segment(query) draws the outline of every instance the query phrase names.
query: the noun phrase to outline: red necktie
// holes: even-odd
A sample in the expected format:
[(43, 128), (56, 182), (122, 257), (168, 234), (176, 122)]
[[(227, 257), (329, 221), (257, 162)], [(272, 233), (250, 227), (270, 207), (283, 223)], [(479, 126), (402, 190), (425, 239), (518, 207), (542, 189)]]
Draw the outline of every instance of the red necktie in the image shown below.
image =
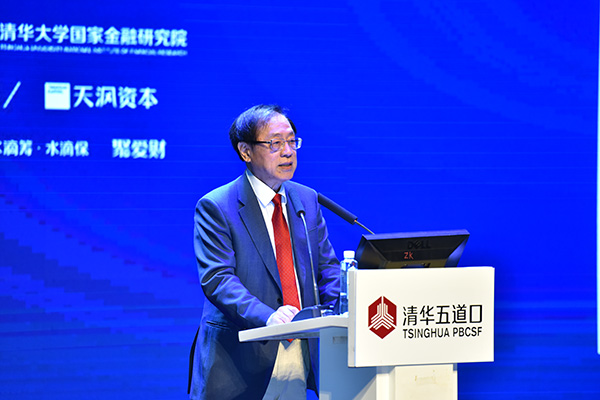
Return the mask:
[(300, 305), (294, 269), (293, 257), (289, 230), (282, 211), (280, 194), (276, 194), (273, 200), (275, 206), (272, 219), (276, 252), (276, 259), (280, 278), (282, 286), (283, 299), (284, 305), (292, 305), (300, 310)]

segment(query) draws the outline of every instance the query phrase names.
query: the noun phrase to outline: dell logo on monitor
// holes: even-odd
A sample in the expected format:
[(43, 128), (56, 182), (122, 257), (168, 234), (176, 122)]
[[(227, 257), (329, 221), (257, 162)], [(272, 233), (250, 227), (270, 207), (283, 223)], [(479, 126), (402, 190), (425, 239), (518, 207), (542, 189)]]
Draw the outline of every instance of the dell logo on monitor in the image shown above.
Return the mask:
[(429, 240), (417, 240), (415, 241), (408, 241), (407, 246), (408, 249), (430, 249), (431, 247)]

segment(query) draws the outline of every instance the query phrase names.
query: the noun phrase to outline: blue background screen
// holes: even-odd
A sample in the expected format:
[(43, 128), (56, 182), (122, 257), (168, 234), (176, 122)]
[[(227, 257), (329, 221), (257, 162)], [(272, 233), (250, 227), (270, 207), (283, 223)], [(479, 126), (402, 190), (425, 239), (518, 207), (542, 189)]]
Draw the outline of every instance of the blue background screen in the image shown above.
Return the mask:
[[(286, 107), (304, 142), (294, 180), (316, 189), (358, 215), (360, 221), (377, 233), (467, 228), (471, 235), (460, 265), (490, 265), (496, 268), (495, 362), (459, 365), (459, 398), (464, 399), (598, 398), (600, 394), (600, 358), (598, 354), (596, 236), (597, 194), (598, 2), (504, 2), (430, 1), (174, 1), (85, 1), (75, 2), (4, 2), (0, 7), (0, 373), (0, 397), (26, 399), (186, 399), (188, 352), (201, 316), (202, 299), (192, 247), (194, 205), (203, 194), (240, 176), (244, 169), (226, 135), (235, 116), (256, 103), (276, 103)], [(363, 232), (325, 210), (331, 240), (338, 254), (356, 247)]]

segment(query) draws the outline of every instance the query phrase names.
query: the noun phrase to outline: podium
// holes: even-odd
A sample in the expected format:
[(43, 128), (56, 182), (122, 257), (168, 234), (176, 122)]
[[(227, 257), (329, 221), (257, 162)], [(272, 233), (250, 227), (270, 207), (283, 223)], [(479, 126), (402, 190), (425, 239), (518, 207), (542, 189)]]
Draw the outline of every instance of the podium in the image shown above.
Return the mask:
[(321, 400), (377, 399), (446, 400), (457, 399), (457, 363), (490, 362), (494, 360), (494, 269), (490, 267), (460, 267), (456, 268), (432, 268), (349, 271), (349, 312), (341, 316), (328, 316), (239, 332), (239, 341), (268, 340), (281, 340), (291, 338), (320, 338), (320, 381), (319, 396)]

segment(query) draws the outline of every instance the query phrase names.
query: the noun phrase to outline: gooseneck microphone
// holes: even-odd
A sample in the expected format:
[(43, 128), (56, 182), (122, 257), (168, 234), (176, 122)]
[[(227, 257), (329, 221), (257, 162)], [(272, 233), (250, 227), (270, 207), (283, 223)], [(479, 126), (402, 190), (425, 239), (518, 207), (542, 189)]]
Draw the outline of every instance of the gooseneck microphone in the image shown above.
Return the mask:
[(305, 215), (305, 210), (303, 204), (297, 196), (295, 192), (291, 191), (288, 191), (288, 196), (298, 217), (302, 219), (306, 237), (309, 256), (311, 273), (314, 293), (315, 302), (315, 306), (306, 307), (299, 311), (291, 321), (298, 321), (311, 318), (320, 317), (332, 309), (330, 307), (321, 305), (317, 282), (316, 279), (313, 261), (312, 250), (310, 244), (309, 235)]
[(318, 192), (318, 201), (321, 205), (325, 207), (337, 215), (351, 224), (355, 224), (360, 226), (371, 234), (375, 234), (372, 231), (358, 221), (358, 217), (347, 210), (332, 200)]

